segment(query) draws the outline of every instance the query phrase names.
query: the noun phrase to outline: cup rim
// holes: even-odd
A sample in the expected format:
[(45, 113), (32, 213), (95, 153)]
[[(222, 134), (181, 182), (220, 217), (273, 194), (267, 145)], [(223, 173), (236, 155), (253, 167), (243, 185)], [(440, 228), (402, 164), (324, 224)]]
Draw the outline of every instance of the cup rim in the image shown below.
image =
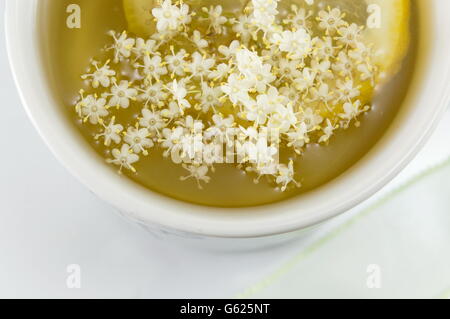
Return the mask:
[[(62, 119), (55, 114), (42, 115), (42, 108), (52, 108), (51, 92), (39, 80), (43, 79), (38, 56), (30, 54), (30, 50), (24, 50), (24, 46), (37, 46), (37, 41), (32, 35), (35, 30), (38, 0), (33, 0), (32, 6), (28, 0), (7, 0), (5, 8), (5, 31), (8, 55), (14, 79), (22, 102), (30, 119), (51, 151), (68, 170), (93, 192), (122, 211), (126, 215), (144, 224), (156, 225), (180, 233), (216, 237), (240, 238), (251, 237), (260, 237), (285, 233), (309, 227), (340, 214), (362, 202), (378, 191), (391, 180), (411, 161), (431, 135), (450, 100), (450, 90), (445, 90), (445, 84), (450, 83), (450, 57), (445, 59), (439, 68), (433, 67), (432, 75), (439, 75), (440, 82), (435, 85), (441, 87), (440, 94), (434, 94), (433, 111), (415, 112), (427, 117), (420, 119), (421, 131), (405, 132), (405, 127), (394, 136), (395, 140), (384, 142), (388, 144), (380, 149), (376, 146), (365, 156), (372, 157), (360, 161), (340, 176), (323, 187), (298, 197), (281, 202), (257, 207), (239, 208), (221, 208), (202, 206), (180, 201), (155, 193), (113, 173), (106, 165), (89, 157), (89, 152), (82, 149), (81, 143), (72, 140), (73, 136), (63, 128)], [(450, 49), (450, 45), (443, 43), (434, 43), (434, 50)], [(445, 6), (450, 9), (450, 4), (443, 0), (433, 0), (436, 7)], [(363, 171), (370, 175), (364, 181), (356, 181), (355, 177)], [(406, 139), (404, 144), (396, 147), (401, 131)], [(327, 198), (325, 194), (334, 194), (332, 198)], [(376, 164), (376, 160), (385, 162)], [(356, 185), (349, 185), (352, 180)], [(26, 19), (19, 14), (27, 15)], [(27, 44), (26, 40), (33, 42)]]

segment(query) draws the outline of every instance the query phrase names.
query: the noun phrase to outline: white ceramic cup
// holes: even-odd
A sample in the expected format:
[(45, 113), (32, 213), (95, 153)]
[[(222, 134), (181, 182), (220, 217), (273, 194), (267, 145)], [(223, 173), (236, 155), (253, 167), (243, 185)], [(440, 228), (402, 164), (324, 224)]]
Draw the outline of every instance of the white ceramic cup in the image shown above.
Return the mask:
[(403, 107), (388, 130), (379, 142), (365, 157), (338, 178), (319, 188), (304, 195), (279, 203), (253, 208), (231, 209), (204, 207), (182, 202), (154, 193), (115, 173), (87, 147), (76, 131), (70, 129), (61, 113), (61, 106), (56, 104), (45, 78), (38, 42), (37, 29), (38, 0), (7, 0), (6, 11), (6, 33), (8, 52), (15, 79), (23, 102), (30, 118), (49, 147), (62, 164), (85, 185), (100, 197), (117, 207), (123, 214), (148, 227), (177, 234), (200, 237), (243, 238), (260, 237), (287, 233), (317, 224), (344, 212), (371, 196), (399, 173), (421, 148), (429, 137), (449, 102), (450, 83), (449, 79), (450, 61), (450, 0), (418, 0), (427, 7), (429, 19), (421, 18), (419, 32), (415, 35), (420, 37), (418, 65)]

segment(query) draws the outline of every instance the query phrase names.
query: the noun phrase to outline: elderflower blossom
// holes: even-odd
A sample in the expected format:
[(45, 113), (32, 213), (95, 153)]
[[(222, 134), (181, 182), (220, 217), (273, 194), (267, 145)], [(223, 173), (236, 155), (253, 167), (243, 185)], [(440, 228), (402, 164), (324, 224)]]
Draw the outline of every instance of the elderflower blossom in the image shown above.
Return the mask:
[(109, 102), (108, 102), (110, 106), (124, 108), (124, 109), (128, 108), (130, 104), (130, 100), (135, 100), (138, 94), (138, 90), (132, 87), (130, 82), (126, 80), (122, 80), (118, 85), (114, 79), (113, 86), (110, 93), (105, 93), (104, 97), (110, 97)]
[(192, 178), (196, 180), (199, 188), (202, 189), (203, 187), (200, 182), (209, 183), (209, 182), (211, 178), (207, 176), (209, 169), (210, 168), (206, 165), (187, 165), (183, 164), (183, 168), (187, 170), (189, 173), (189, 175), (180, 177), (181, 180), (186, 180)]
[(297, 59), (302, 58), (308, 55), (312, 48), (311, 41), (311, 37), (307, 31), (303, 27), (294, 32), (290, 31), (284, 31), (281, 33), (275, 33), (271, 39), (272, 43), (276, 44), (282, 52), (286, 52), (289, 54), (287, 56), (292, 59)]
[(134, 47), (136, 40), (133, 38), (129, 38), (126, 32), (122, 32), (118, 37), (116, 32), (112, 31), (108, 34), (114, 39), (114, 43), (111, 47), (107, 48), (110, 49), (114, 50), (114, 62), (116, 63), (130, 57)]
[(122, 139), (120, 134), (123, 130), (123, 126), (120, 124), (116, 124), (115, 121), (115, 117), (112, 117), (109, 124), (105, 125), (103, 121), (100, 121), (100, 123), (103, 127), (103, 129), (102, 133), (96, 135), (95, 138), (96, 140), (102, 138), (104, 139), (104, 145), (106, 146), (110, 146), (113, 141), (116, 145), (120, 143)]
[(82, 79), (87, 80), (90, 82), (93, 88), (98, 88), (100, 85), (106, 88), (110, 86), (111, 84), (111, 78), (115, 76), (116, 72), (109, 67), (110, 60), (107, 60), (102, 67), (99, 67), (97, 61), (92, 61), (92, 65), (95, 69), (93, 73), (89, 74), (85, 74), (81, 76)]
[(157, 55), (152, 57), (149, 56), (151, 55), (145, 55), (144, 59), (143, 60), (144, 64), (142, 65), (137, 63), (136, 62), (135, 67), (140, 68), (142, 68), (143, 76), (147, 78), (153, 78), (158, 81), (160, 77), (167, 74), (168, 73), (167, 68), (163, 65), (161, 57)]
[(325, 29), (327, 34), (336, 32), (340, 27), (346, 24), (344, 20), (343, 21), (344, 15), (338, 8), (328, 8), (328, 11), (323, 10), (319, 12), (317, 19), (320, 21), (319, 26), (320, 28)]
[[(176, 5), (172, 4), (172, 0), (164, 0), (160, 7), (155, 8), (152, 10), (152, 14), (155, 18), (157, 22), (157, 30), (161, 32), (169, 30), (169, 31), (173, 31), (178, 29), (182, 23), (183, 19), (187, 14), (190, 8), (186, 5), (183, 5), (181, 8)], [(187, 23), (187, 21), (184, 22)]]
[(134, 153), (138, 154), (142, 152), (144, 155), (148, 155), (147, 149), (153, 147), (154, 145), (153, 141), (147, 137), (151, 136), (147, 128), (129, 127), (124, 137), (124, 141), (130, 145), (130, 147)]
[(107, 116), (109, 114), (107, 105), (106, 104), (106, 99), (102, 98), (98, 98), (94, 95), (89, 95), (85, 98), (82, 98), (81, 102), (77, 103), (77, 108), (79, 108), (79, 115), (83, 118), (84, 123), (88, 121), (92, 124), (100, 123), (102, 118)]
[[(120, 172), (139, 174), (134, 165), (139, 162), (142, 166), (147, 165), (146, 158), (158, 155), (152, 149), (160, 149), (165, 160), (171, 160), (186, 170), (187, 174), (179, 178), (184, 181), (193, 180), (201, 189), (212, 180), (216, 164), (225, 163), (222, 153), (225, 147), (232, 149), (236, 161), (232, 165), (251, 176), (256, 183), (264, 180), (275, 188), (284, 192), (301, 186), (302, 172), (298, 170), (297, 159), (301, 158), (309, 145), (315, 144), (326, 147), (337, 130), (360, 125), (360, 117), (371, 108), (366, 90), (373, 90), (379, 76), (372, 44), (364, 42), (364, 27), (346, 19), (346, 13), (337, 8), (330, 7), (324, 8), (312, 0), (304, 0), (300, 4), (280, 7), (281, 0), (248, 0), (241, 10), (228, 11), (225, 6), (217, 5), (205, 7), (192, 1), (189, 5), (182, 1), (160, 0), (151, 11), (155, 32), (149, 37), (135, 37), (127, 32), (109, 31), (113, 43), (106, 47), (104, 59), (92, 60), (88, 73), (81, 75), (85, 87), (74, 105), (75, 110), (84, 124), (95, 127), (94, 139), (105, 148), (108, 163), (118, 166)], [(268, 132), (276, 132), (270, 145)], [(283, 152), (289, 158), (280, 157)]]
[(226, 32), (226, 28), (224, 26), (225, 22), (226, 24), (228, 20), (225, 16), (222, 15), (223, 10), (222, 6), (218, 5), (216, 6), (211, 6), (209, 9), (205, 7), (204, 6), (203, 10), (207, 15), (208, 16), (204, 19), (207, 21), (208, 25), (208, 33), (212, 30), (217, 34), (221, 34)]
[(188, 92), (183, 82), (177, 82), (177, 80), (173, 80), (172, 84), (171, 82), (168, 89), (172, 95), (174, 100), (178, 105), (181, 111), (185, 111), (183, 110), (191, 107), (191, 106), (190, 102), (186, 99)]
[(277, 8), (279, 0), (252, 0), (251, 2), (253, 7), (252, 22), (259, 30), (263, 30), (265, 34), (273, 29), (273, 25), (276, 19), (278, 12)]
[(120, 149), (113, 149), (111, 152), (112, 156), (113, 154), (113, 159), (108, 159), (107, 162), (119, 166), (119, 172), (121, 172), (123, 168), (125, 168), (131, 170), (132, 172), (136, 172), (136, 169), (131, 165), (135, 163), (139, 160), (139, 156), (131, 152), (130, 146), (124, 143)]
[(151, 136), (155, 135), (159, 135), (161, 134), (161, 130), (166, 127), (166, 122), (162, 116), (160, 111), (153, 111), (145, 108), (141, 110), (142, 116), (139, 120), (139, 125), (147, 129), (150, 135)]

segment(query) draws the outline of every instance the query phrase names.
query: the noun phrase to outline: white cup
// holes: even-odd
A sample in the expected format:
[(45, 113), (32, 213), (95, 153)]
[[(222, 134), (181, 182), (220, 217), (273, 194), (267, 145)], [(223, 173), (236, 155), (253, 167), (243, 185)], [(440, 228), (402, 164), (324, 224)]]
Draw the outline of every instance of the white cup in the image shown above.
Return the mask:
[(355, 165), (336, 179), (311, 192), (283, 202), (259, 207), (234, 209), (203, 207), (175, 200), (150, 191), (115, 173), (90, 149), (76, 131), (71, 129), (62, 115), (61, 105), (57, 105), (48, 86), (44, 73), (37, 32), (38, 0), (7, 0), (6, 11), (6, 38), (11, 67), (24, 105), (30, 118), (46, 143), (62, 164), (84, 184), (101, 198), (117, 207), (124, 215), (153, 230), (190, 237), (249, 238), (284, 234), (313, 226), (344, 212), (365, 200), (396, 176), (413, 158), (429, 137), (449, 102), (450, 82), (450, 20), (448, 15), (450, 11), (450, 0), (418, 0), (428, 10), (420, 10), (419, 47), (419, 56), (413, 78), (404, 105), (388, 130), (374, 148)]

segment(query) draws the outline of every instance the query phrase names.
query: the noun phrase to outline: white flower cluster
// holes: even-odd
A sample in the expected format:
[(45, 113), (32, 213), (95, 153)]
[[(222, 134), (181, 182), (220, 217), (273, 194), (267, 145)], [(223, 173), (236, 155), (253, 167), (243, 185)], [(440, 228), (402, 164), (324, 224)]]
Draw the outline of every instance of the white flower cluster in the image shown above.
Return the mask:
[[(238, 168), (256, 176), (255, 182), (264, 176), (283, 192), (291, 185), (299, 186), (298, 175), (294, 170), (295, 160), (309, 143), (327, 143), (337, 128), (347, 128), (352, 121), (359, 126), (358, 116), (371, 108), (365, 104), (370, 101), (377, 76), (377, 68), (371, 61), (373, 55), (371, 46), (362, 42), (363, 27), (346, 21), (345, 14), (336, 8), (318, 9), (313, 0), (305, 0), (301, 6), (292, 5), (284, 14), (278, 9), (279, 0), (251, 0), (243, 10), (226, 12), (219, 6), (191, 8), (188, 1), (163, 0), (152, 12), (156, 26), (154, 35), (147, 39), (131, 37), (125, 31), (121, 33), (110, 31), (113, 41), (104, 62), (93, 61), (90, 73), (81, 76), (90, 88), (80, 91), (80, 98), (75, 107), (78, 114), (84, 121), (100, 127), (100, 131), (95, 137), (111, 150), (112, 157), (107, 161), (136, 173), (134, 165), (154, 147), (162, 148), (166, 157), (175, 149), (181, 150), (183, 159), (192, 159), (198, 151), (218, 147), (212, 140), (219, 137), (229, 146), (234, 143), (250, 151), (264, 148), (254, 136), (259, 131), (277, 130), (279, 134), (278, 146), (290, 154), (283, 164), (273, 160), (273, 155), (279, 155), (281, 149), (266, 146), (267, 156), (245, 163), (239, 163)], [(208, 174), (214, 170), (215, 157), (211, 155), (200, 162), (182, 161), (189, 174), (181, 179), (194, 178), (198, 183), (211, 181)], [(136, 115), (134, 122), (120, 121), (123, 110), (131, 108)], [(226, 134), (232, 127), (239, 131), (236, 141)]]

